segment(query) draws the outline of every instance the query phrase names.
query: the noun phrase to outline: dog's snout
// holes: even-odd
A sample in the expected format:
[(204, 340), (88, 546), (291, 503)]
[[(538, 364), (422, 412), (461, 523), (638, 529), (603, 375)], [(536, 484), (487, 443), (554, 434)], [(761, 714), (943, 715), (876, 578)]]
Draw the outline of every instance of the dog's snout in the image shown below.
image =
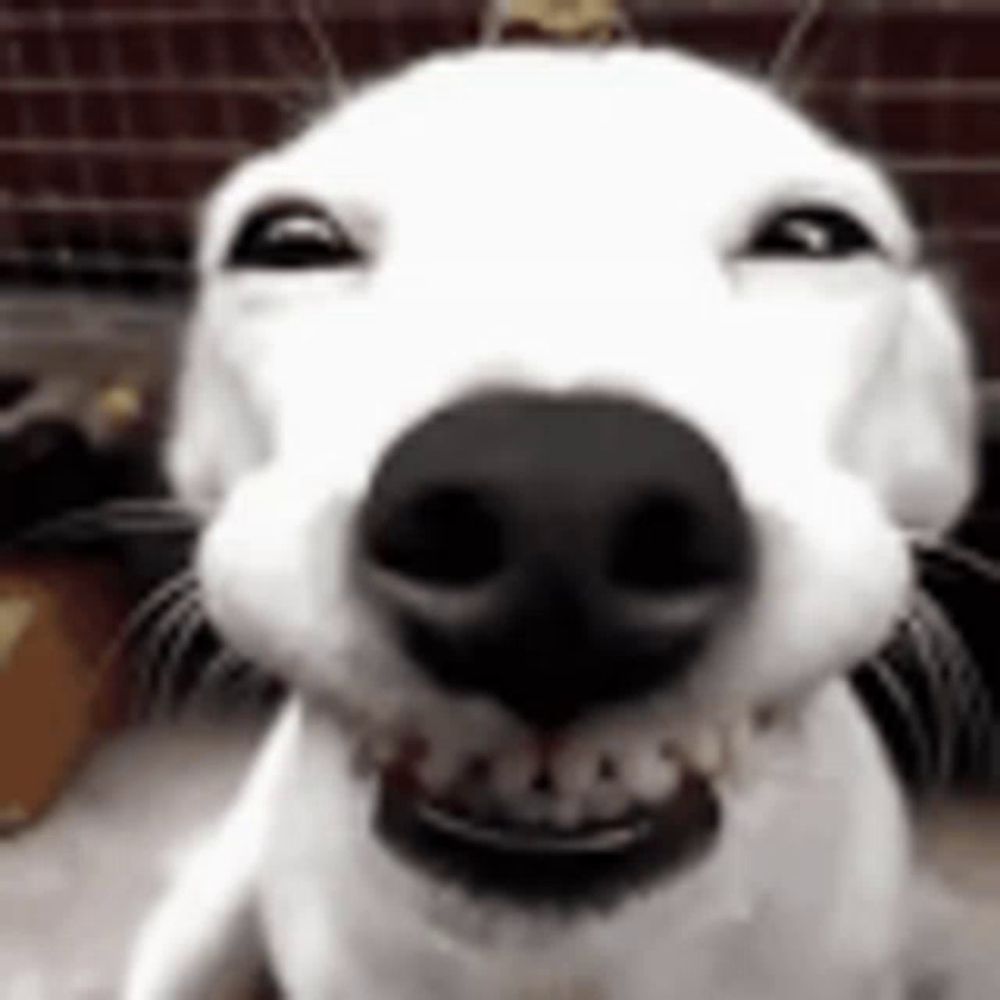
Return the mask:
[(749, 575), (752, 548), (749, 522), (726, 464), (706, 438), (683, 420), (644, 404), (612, 396), (510, 393), (468, 399), (433, 414), (398, 440), (377, 468), (360, 520), (360, 565), (362, 582), (391, 619), (413, 661), (446, 687), (490, 695), (533, 724), (549, 727), (564, 723), (598, 704), (634, 697), (680, 675), (720, 621)]

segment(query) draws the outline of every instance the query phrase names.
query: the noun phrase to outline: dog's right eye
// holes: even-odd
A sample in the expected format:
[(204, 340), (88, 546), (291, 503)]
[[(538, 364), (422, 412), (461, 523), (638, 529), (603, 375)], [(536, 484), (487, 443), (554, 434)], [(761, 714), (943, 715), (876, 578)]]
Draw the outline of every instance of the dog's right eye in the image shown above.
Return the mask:
[(352, 267), (365, 263), (365, 254), (335, 218), (321, 208), (307, 203), (289, 202), (269, 206), (254, 213), (244, 222), (231, 245), (225, 266), (235, 269), (307, 269)]
[(881, 253), (881, 247), (869, 229), (854, 216), (835, 206), (820, 204), (805, 204), (782, 209), (770, 216), (755, 230), (743, 251), (743, 256), (751, 258), (787, 258), (829, 260), (838, 260), (866, 254)]

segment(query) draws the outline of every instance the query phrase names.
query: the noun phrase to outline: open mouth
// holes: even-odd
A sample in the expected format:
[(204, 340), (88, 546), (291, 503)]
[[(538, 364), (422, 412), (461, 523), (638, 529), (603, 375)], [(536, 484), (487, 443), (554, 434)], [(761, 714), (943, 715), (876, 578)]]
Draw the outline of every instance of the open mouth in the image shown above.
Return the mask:
[(477, 895), (560, 910), (610, 907), (628, 894), (690, 865), (712, 846), (722, 822), (722, 806), (709, 760), (693, 761), (682, 746), (663, 743), (623, 762), (606, 756), (589, 779), (568, 791), (559, 761), (542, 752), (532, 761), (521, 761), (516, 781), (503, 761), (477, 756), (444, 781), (423, 782), (418, 755), (399, 753), (381, 770), (375, 829), (385, 844), (410, 864)]

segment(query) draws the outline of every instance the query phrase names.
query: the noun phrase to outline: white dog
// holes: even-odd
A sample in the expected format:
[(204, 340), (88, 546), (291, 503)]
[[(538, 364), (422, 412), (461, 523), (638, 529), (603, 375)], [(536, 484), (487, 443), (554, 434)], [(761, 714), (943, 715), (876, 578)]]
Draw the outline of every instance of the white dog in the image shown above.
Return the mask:
[(141, 937), (126, 989), (129, 1000), (219, 997), (264, 959), (290, 1000), (591, 1000), (896, 1000), (903, 990), (899, 956), (907, 922), (908, 844), (901, 802), (876, 738), (842, 678), (891, 635), (912, 590), (911, 536), (940, 534), (964, 505), (972, 478), (970, 380), (960, 331), (939, 289), (922, 269), (915, 235), (878, 171), (806, 123), (757, 84), (668, 52), (510, 50), (438, 58), (369, 90), (295, 139), (240, 166), (209, 203), (200, 258), (202, 289), (188, 344), (169, 456), (178, 492), (207, 522), (197, 564), (210, 618), (239, 651), (289, 680), (294, 691), (234, 808), (155, 913)]

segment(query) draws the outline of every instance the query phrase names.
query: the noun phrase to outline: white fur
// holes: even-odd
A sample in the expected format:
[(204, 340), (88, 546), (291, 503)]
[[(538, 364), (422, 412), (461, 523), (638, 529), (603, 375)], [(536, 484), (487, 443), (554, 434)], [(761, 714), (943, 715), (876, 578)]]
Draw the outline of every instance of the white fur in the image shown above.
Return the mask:
[[(970, 384), (960, 331), (938, 288), (920, 268), (914, 234), (880, 175), (753, 84), (673, 53), (619, 50), (604, 53), (513, 51), (436, 59), (372, 89), (290, 142), (237, 168), (208, 205), (200, 259), (203, 285), (189, 339), (169, 457), (179, 494), (207, 517), (198, 563), (210, 616), (236, 647), (291, 680), (297, 692), (220, 835), (168, 898), (140, 940), (126, 993), (130, 1000), (204, 997), (250, 942), (264, 949), (290, 1000), (526, 1000), (531, 997), (619, 1000), (893, 1000), (901, 994), (898, 960), (908, 857), (901, 806), (876, 741), (840, 676), (882, 643), (903, 611), (911, 583), (907, 536), (941, 532), (965, 503), (971, 477)], [(608, 913), (564, 921), (478, 901), (428, 881), (384, 853), (369, 832), (373, 785), (352, 766), (357, 731), (403, 725), (435, 733), (446, 755), (514, 746), (525, 733), (496, 705), (435, 690), (390, 647), (351, 588), (346, 566), (352, 515), (376, 460), (391, 438), (434, 407), (491, 382), (563, 390), (588, 385), (621, 390), (678, 412), (706, 433), (729, 463), (751, 516), (762, 563), (754, 597), (709, 648), (686, 687), (581, 722), (574, 736), (581, 749), (621, 751), (633, 734), (736, 718), (761, 705), (784, 704), (779, 722), (756, 737), (743, 767), (720, 784), (726, 812), (721, 839), (705, 861)], [(371, 248), (374, 263), (362, 273), (231, 273), (222, 267), (226, 244), (249, 209), (288, 194), (325, 204)], [(878, 234), (886, 254), (835, 262), (763, 262), (738, 255), (754, 224), (778, 204), (820, 199), (845, 206)]]

